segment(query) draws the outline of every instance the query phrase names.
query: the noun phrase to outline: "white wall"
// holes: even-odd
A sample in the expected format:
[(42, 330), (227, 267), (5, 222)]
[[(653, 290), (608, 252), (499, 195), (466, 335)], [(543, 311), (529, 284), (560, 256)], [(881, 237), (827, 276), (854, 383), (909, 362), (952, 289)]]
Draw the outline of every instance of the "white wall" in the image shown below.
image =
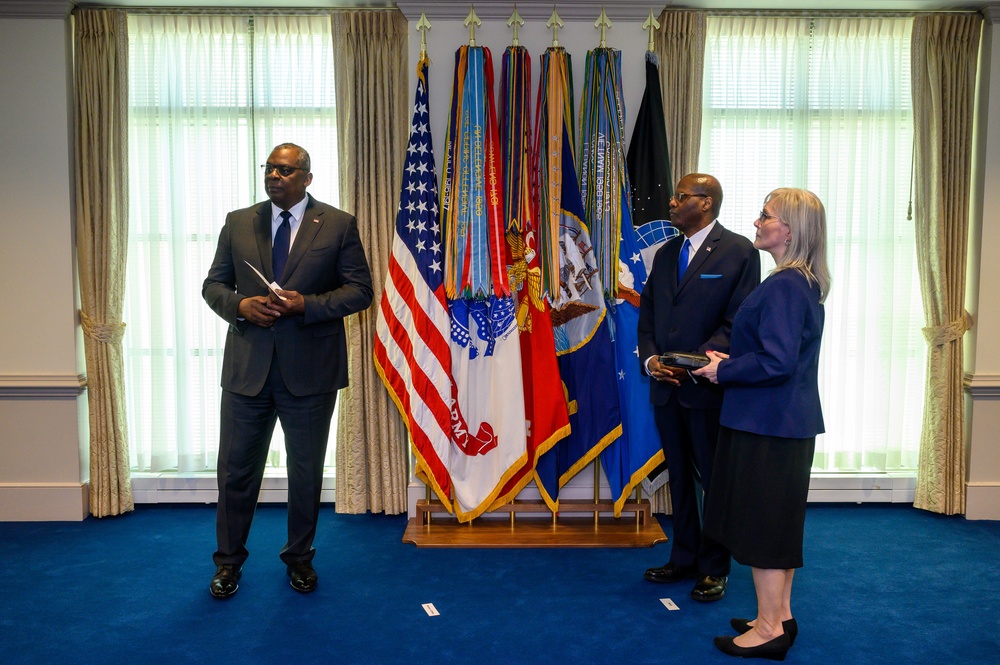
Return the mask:
[(973, 164), (972, 222), (970, 226), (969, 265), (966, 308), (977, 322), (966, 336), (966, 417), (968, 495), (966, 516), (971, 519), (1000, 519), (1000, 364), (1000, 270), (1000, 263), (995, 256), (996, 248), (1000, 248), (1000, 111), (1000, 30), (1000, 6), (993, 6), (984, 11), (986, 18), (982, 43)]
[(79, 352), (73, 231), (72, 112), (69, 21), (59, 18), (4, 18), (0, 19), (0, 152), (3, 156), (0, 204), (0, 282), (3, 286), (5, 310), (0, 331), (0, 520), (52, 519), (79, 520), (87, 515), (87, 469), (85, 396), (81, 396), (84, 364)]

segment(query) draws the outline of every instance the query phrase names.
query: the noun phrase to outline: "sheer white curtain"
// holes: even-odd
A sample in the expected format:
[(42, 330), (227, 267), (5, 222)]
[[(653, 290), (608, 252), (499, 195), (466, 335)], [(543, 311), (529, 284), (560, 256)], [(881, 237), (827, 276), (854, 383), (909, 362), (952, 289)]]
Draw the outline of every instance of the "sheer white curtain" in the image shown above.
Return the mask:
[[(726, 195), (721, 222), (737, 232), (753, 237), (753, 222), (767, 192), (783, 185), (813, 190), (826, 205), (832, 289), (826, 304), (826, 321), (820, 370), (820, 389), (828, 433), (818, 438), (814, 472), (889, 472), (916, 469), (927, 349), (920, 330), (924, 321), (917, 273), (913, 222), (907, 220), (913, 133), (909, 70), (911, 19), (865, 18), (709, 17), (705, 62), (703, 126), (700, 168), (719, 177)], [(763, 258), (765, 275), (774, 265), (766, 254)]]
[[(218, 437), (219, 381), (226, 326), (202, 301), (201, 290), (226, 213), (264, 199), (260, 167), (275, 144), (292, 141), (310, 150), (314, 180), (309, 191), (318, 199), (337, 205), (336, 124), (330, 20), (328, 16), (141, 15), (129, 16), (129, 244), (126, 289), (124, 351), (132, 468), (138, 471), (209, 471), (215, 469)], [(278, 427), (269, 464), (274, 467), (284, 466), (283, 438)], [(334, 459), (335, 447), (331, 441), (328, 464)]]

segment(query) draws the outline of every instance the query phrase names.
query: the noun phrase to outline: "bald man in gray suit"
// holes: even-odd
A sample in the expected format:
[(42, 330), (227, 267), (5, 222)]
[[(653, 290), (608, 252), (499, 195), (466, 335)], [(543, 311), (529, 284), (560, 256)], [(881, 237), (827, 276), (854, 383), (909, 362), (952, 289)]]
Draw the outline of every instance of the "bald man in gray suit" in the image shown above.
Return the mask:
[[(312, 181), (309, 153), (295, 144), (281, 144), (272, 151), (263, 170), (268, 201), (230, 213), (221, 232), (215, 257), (203, 286), (203, 297), (211, 308), (229, 324), (220, 384), (223, 388), (218, 466), (217, 550), (213, 557), (217, 568), (209, 587), (214, 598), (228, 598), (236, 592), (248, 551), (246, 547), (274, 425), (279, 420), (285, 436), (288, 480), (288, 539), (280, 553), (294, 589), (305, 594), (315, 589), (319, 579), (312, 565), (327, 443), (338, 390), (349, 384), (344, 318), (367, 308), (373, 299), (372, 279), (355, 217), (310, 197), (305, 190)], [(274, 296), (254, 268), (282, 287)]]

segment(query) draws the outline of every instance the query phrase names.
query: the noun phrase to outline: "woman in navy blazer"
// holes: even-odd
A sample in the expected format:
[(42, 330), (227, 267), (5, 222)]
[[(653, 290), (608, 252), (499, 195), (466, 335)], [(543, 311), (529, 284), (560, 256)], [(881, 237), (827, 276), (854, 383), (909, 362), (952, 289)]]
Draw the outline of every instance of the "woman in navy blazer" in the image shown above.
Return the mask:
[(759, 607), (755, 619), (731, 619), (731, 625), (741, 635), (714, 638), (716, 646), (728, 655), (782, 660), (797, 636), (797, 625), (789, 607), (794, 570), (802, 566), (802, 545), (806, 503), (816, 435), (825, 431), (818, 390), (819, 349), (824, 323), (823, 302), (831, 285), (826, 257), (826, 223), (824, 206), (812, 192), (784, 187), (770, 193), (756, 222), (755, 247), (769, 252), (777, 263), (773, 272), (743, 303), (733, 322), (729, 355), (708, 350), (711, 363), (695, 373), (725, 387), (719, 440), (713, 470), (713, 488), (706, 505), (704, 532), (730, 549), (734, 560), (751, 567)]

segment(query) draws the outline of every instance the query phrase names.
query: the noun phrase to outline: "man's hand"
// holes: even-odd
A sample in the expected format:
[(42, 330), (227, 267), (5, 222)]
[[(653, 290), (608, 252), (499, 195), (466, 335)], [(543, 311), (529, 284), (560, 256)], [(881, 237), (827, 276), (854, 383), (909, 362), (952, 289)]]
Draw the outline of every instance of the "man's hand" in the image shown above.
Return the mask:
[(278, 299), (269, 293), (269, 305), (272, 309), (278, 311), (280, 316), (301, 315), (305, 313), (305, 309), (304, 298), (299, 292), (287, 290), (279, 290), (278, 293), (284, 300)]
[(239, 316), (255, 325), (266, 328), (272, 326), (276, 318), (281, 317), (281, 311), (274, 306), (274, 299), (269, 296), (255, 296), (246, 298), (240, 301), (238, 308)]
[(681, 380), (689, 378), (685, 370), (665, 365), (659, 362), (658, 356), (653, 356), (648, 363), (648, 367), (650, 374), (655, 380), (669, 383), (676, 386), (680, 385)]

